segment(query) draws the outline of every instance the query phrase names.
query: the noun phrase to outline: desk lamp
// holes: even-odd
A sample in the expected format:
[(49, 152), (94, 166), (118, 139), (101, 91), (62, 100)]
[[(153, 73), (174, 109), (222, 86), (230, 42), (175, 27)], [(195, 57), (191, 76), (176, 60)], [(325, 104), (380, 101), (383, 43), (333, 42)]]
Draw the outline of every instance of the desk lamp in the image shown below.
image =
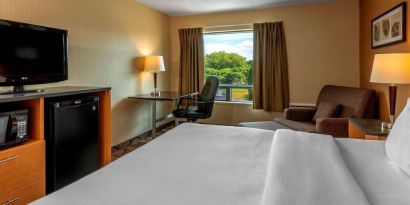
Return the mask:
[(160, 71), (161, 72), (165, 71), (163, 56), (147, 56), (145, 61), (145, 65), (144, 70), (148, 72), (152, 72), (154, 75), (154, 92), (151, 93), (152, 96), (160, 96), (160, 92), (157, 89), (157, 75)]

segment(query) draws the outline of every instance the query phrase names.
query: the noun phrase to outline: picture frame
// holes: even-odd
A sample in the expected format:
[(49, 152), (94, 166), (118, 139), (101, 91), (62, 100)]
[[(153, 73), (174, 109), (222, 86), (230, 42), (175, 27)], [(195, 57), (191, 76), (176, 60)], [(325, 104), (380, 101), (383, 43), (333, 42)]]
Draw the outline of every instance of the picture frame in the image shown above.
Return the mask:
[(375, 18), (371, 22), (371, 41), (372, 49), (378, 48), (399, 43), (406, 41), (406, 34), (407, 30), (406, 25), (406, 6), (407, 8), (406, 2), (403, 2), (389, 10)]

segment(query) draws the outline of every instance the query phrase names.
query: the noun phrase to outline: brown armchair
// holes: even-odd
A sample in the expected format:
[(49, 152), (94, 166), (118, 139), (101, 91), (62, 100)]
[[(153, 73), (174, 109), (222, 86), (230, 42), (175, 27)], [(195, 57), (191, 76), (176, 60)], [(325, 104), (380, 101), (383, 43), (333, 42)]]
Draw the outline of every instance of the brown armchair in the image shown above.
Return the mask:
[(289, 108), (285, 109), (284, 114), (284, 118), (289, 120), (298, 121), (302, 121), (300, 122), (307, 121), (311, 121), (313, 118), (316, 112), (316, 108), (304, 107), (292, 107), (294, 108)]
[[(324, 102), (336, 105), (341, 109), (337, 111), (337, 116), (325, 117), (319, 117), (316, 119), (313, 118), (318, 111), (316, 107), (292, 107), (285, 110), (283, 118), (275, 118), (272, 123), (276, 123), (294, 130), (309, 132), (313, 132), (331, 135), (335, 137), (348, 137), (348, 118), (368, 118), (370, 119), (378, 117), (377, 111), (378, 109), (376, 96), (376, 92), (373, 90), (349, 87), (327, 85), (323, 87), (318, 97), (316, 105)], [(241, 123), (240, 126), (258, 128), (258, 124)]]
[(348, 118), (319, 118), (316, 122), (316, 131), (317, 133), (321, 133), (331, 135), (335, 137), (347, 137), (348, 135), (348, 122), (349, 122)]

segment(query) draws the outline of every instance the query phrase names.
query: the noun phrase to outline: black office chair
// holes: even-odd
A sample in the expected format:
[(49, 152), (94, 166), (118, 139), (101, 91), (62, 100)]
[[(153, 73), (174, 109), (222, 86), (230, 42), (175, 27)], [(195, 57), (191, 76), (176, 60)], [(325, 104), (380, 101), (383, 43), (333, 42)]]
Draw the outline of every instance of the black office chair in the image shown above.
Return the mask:
[[(218, 90), (219, 84), (219, 77), (215, 76), (208, 77), (204, 86), (200, 93), (196, 93), (188, 97), (179, 98), (177, 102), (177, 109), (172, 112), (175, 118), (186, 118), (189, 122), (193, 122), (199, 119), (205, 119), (210, 117), (212, 113), (215, 97)], [(186, 100), (187, 104), (185, 108), (180, 108), (181, 104)], [(190, 109), (190, 107), (195, 105), (198, 107), (195, 109)], [(193, 97), (197, 95), (199, 96), (197, 98)]]

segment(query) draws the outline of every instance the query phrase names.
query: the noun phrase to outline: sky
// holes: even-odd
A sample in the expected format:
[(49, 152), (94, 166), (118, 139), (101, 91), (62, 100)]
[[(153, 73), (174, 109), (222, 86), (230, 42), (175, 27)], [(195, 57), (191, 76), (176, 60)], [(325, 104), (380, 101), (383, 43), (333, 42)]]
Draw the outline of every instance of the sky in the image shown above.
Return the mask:
[(253, 60), (253, 31), (248, 32), (233, 33), (211, 34), (205, 34), (204, 37), (205, 55), (216, 51), (223, 51), (237, 53), (243, 56), (248, 60)]

